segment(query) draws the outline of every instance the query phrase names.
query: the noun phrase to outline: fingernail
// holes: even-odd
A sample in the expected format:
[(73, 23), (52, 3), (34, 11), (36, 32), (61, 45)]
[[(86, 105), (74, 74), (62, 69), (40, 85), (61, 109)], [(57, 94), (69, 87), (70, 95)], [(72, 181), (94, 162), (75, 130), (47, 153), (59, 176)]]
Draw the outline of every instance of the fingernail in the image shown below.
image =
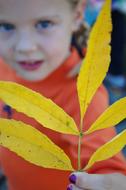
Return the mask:
[(72, 190), (73, 189), (71, 185), (70, 184), (67, 188), (67, 190)]
[(71, 183), (75, 184), (76, 183), (76, 179), (77, 179), (75, 175), (73, 174), (71, 175), (70, 175), (69, 179)]

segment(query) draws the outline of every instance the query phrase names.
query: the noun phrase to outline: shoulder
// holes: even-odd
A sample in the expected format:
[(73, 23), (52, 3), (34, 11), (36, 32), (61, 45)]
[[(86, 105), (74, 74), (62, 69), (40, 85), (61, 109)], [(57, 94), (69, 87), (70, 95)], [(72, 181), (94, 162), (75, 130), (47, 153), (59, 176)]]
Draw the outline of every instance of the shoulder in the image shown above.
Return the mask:
[(101, 85), (96, 92), (94, 96), (90, 105), (91, 106), (97, 106), (98, 107), (99, 105), (100, 109), (106, 109), (108, 107), (109, 103), (109, 99), (108, 92), (104, 85)]
[(108, 92), (104, 85), (101, 85), (96, 92), (93, 98), (92, 104), (93, 103), (96, 105), (103, 105), (105, 108), (108, 107), (109, 101), (109, 97)]
[(86, 129), (90, 127), (91, 125), (107, 108), (109, 104), (109, 98), (108, 93), (106, 89), (103, 85), (101, 85), (96, 92), (87, 110), (85, 117), (85, 123)]

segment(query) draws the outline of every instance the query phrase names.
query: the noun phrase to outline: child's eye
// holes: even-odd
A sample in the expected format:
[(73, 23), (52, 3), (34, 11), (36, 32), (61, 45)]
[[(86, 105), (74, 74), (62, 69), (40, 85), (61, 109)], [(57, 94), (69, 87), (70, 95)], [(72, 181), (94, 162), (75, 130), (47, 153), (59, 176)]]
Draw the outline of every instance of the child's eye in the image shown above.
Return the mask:
[(51, 27), (51, 25), (52, 27), (54, 23), (51, 21), (46, 20), (44, 21), (39, 21), (36, 25), (37, 29), (43, 30), (41, 29), (47, 29)]
[(14, 30), (15, 28), (16, 27), (12, 24), (6, 23), (0, 23), (0, 32), (10, 32)]

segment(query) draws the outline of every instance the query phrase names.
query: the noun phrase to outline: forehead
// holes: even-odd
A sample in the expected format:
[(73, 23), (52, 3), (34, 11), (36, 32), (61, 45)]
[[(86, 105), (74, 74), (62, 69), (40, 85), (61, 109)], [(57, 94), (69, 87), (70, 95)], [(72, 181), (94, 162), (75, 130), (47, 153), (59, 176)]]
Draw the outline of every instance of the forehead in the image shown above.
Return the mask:
[(62, 13), (65, 14), (67, 10), (68, 11), (70, 10), (70, 6), (67, 0), (0, 0), (0, 19), (11, 19), (15, 20), (18, 16), (18, 20), (20, 18), (29, 18), (33, 17), (34, 19), (35, 15), (42, 17), (41, 16), (48, 14), (48, 16), (50, 16), (55, 13), (60, 14)]

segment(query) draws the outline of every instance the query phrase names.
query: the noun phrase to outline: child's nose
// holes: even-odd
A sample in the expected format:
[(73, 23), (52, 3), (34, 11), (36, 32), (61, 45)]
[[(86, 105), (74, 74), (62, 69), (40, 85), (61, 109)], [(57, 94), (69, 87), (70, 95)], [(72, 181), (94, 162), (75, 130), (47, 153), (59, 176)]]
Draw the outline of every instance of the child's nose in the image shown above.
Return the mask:
[(29, 33), (28, 35), (28, 33), (26, 34), (20, 35), (17, 40), (15, 47), (15, 51), (19, 53), (29, 53), (35, 51), (36, 51), (37, 47), (37, 45), (33, 36)]

